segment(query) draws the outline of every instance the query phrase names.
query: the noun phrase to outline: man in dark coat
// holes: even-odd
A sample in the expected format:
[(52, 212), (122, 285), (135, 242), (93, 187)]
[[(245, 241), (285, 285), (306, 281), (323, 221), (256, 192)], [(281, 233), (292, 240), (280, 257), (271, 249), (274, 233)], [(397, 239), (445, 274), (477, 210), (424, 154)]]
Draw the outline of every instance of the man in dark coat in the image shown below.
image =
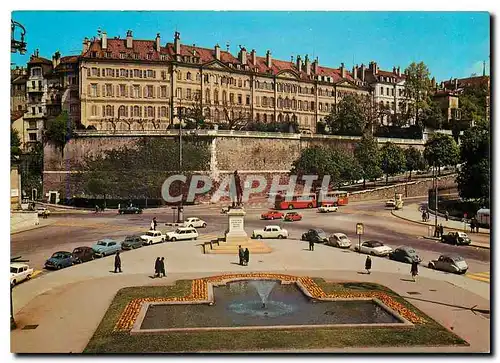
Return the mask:
[(152, 221), (153, 226), (153, 230), (155, 230), (156, 232), (157, 221), (155, 216)]
[(309, 249), (310, 251), (314, 251), (314, 241), (315, 240), (311, 239), (309, 241)]
[(249, 260), (249, 249), (247, 248), (245, 248), (244, 253), (244, 263), (247, 267)]
[(414, 259), (411, 264), (411, 274), (414, 281), (416, 281), (416, 277), (418, 274), (418, 264)]
[(244, 257), (244, 251), (240, 244), (239, 246), (239, 251), (238, 249), (239, 257), (239, 264), (242, 265), (243, 265)]
[(439, 225), (440, 237), (442, 237), (444, 233), (444, 229), (442, 225), (442, 224)]
[(367, 256), (365, 263), (365, 269), (366, 269), (368, 274), (370, 274), (370, 270), (372, 266), (372, 262), (370, 256)]
[(120, 272), (120, 273), (122, 272), (121, 267), (121, 262), (120, 253), (121, 252), (117, 251), (115, 256), (114, 267), (115, 267), (114, 270), (115, 273)]
[(160, 257), (157, 257), (156, 261), (155, 262), (155, 275), (153, 276), (157, 277), (160, 277), (161, 268), (160, 267)]
[(165, 264), (165, 259), (166, 258), (162, 257), (160, 263), (160, 277), (166, 277)]
[(445, 214), (445, 220), (448, 221), (449, 219), (449, 213), (446, 209)]

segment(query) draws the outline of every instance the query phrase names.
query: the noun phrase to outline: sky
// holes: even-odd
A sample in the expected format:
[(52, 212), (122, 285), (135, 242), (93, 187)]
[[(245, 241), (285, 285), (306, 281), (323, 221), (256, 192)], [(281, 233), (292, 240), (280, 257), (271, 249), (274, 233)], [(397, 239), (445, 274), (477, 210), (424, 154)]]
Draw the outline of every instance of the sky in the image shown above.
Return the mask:
[(267, 50), (271, 50), (274, 59), (288, 60), (308, 54), (311, 59), (318, 57), (320, 65), (338, 68), (342, 62), (351, 70), (352, 65), (376, 61), (381, 69), (390, 70), (395, 66), (400, 66), (402, 70), (414, 61), (423, 61), (438, 81), (469, 76), (473, 73), (481, 75), (483, 71), (483, 61), (486, 61), (486, 74), (489, 74), (490, 34), (490, 15), (486, 12), (299, 12), (187, 11), (108, 11), (14, 11), (12, 17), (26, 28), (27, 53), (23, 56), (14, 53), (10, 62), (20, 66), (26, 64), (34, 50), (38, 48), (41, 56), (51, 59), (55, 51), (59, 50), (63, 56), (81, 53), (83, 38), (97, 36), (97, 29), (105, 30), (110, 38), (117, 36), (124, 38), (128, 29), (132, 30), (135, 39), (153, 39), (160, 32), (162, 44), (173, 41), (174, 31), (180, 31), (182, 43), (212, 48), (218, 43), (224, 50), (229, 42), (231, 52), (236, 56), (240, 45), (257, 50), (257, 55), (264, 56)]

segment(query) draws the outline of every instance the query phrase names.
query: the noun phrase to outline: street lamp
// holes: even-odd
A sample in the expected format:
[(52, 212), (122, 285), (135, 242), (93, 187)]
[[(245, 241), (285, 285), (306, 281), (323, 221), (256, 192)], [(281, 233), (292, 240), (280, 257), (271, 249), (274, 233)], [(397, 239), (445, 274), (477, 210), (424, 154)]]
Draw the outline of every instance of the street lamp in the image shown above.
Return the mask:
[[(15, 21), (11, 20), (11, 53), (15, 53), (18, 52), (22, 55), (26, 54), (27, 49), (26, 48), (27, 44), (24, 40), (24, 39), (26, 32), (24, 26), (19, 23)], [(15, 39), (15, 29), (18, 28), (21, 30), (21, 39), (19, 40)]]
[[(177, 115), (179, 119), (179, 172), (182, 173), (182, 168), (183, 164), (182, 159), (182, 117), (183, 111), (187, 108), (182, 106), (182, 100), (179, 100), (179, 103)], [(178, 206), (178, 211), (177, 215), (178, 219), (177, 218), (177, 223), (182, 223), (183, 221), (183, 208), (182, 204), (183, 200), (183, 191), (181, 186), (181, 198), (180, 202)]]

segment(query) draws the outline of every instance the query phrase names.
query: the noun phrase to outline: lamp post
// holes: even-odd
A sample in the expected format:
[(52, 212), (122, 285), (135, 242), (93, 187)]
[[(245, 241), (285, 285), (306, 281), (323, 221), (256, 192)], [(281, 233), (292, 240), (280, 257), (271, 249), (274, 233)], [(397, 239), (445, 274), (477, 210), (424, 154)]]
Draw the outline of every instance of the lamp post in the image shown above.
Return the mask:
[[(183, 164), (182, 159), (182, 114), (185, 107), (182, 107), (182, 101), (180, 100), (179, 102), (180, 106), (178, 106), (179, 129), (179, 172), (182, 173), (182, 168)], [(177, 219), (177, 223), (182, 223), (183, 221), (183, 205), (182, 207), (183, 191), (181, 186), (181, 199), (179, 204), (178, 207)]]
[[(24, 26), (19, 23), (15, 21), (11, 20), (11, 53), (15, 53), (18, 52), (22, 55), (26, 54), (27, 49), (26, 48), (27, 44), (24, 40), (24, 39), (26, 32)], [(19, 40), (15, 39), (15, 29), (18, 28), (21, 30), (21, 39)]]

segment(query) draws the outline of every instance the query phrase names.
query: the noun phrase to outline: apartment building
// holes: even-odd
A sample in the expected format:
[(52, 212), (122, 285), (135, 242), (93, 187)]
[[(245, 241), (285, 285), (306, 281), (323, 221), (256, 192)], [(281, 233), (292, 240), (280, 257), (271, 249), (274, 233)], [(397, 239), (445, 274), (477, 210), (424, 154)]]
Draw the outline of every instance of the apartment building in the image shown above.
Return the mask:
[(10, 112), (18, 111), (22, 111), (26, 110), (26, 92), (27, 72), (26, 68), (15, 66), (17, 67), (11, 70), (11, 79), (10, 102)]

